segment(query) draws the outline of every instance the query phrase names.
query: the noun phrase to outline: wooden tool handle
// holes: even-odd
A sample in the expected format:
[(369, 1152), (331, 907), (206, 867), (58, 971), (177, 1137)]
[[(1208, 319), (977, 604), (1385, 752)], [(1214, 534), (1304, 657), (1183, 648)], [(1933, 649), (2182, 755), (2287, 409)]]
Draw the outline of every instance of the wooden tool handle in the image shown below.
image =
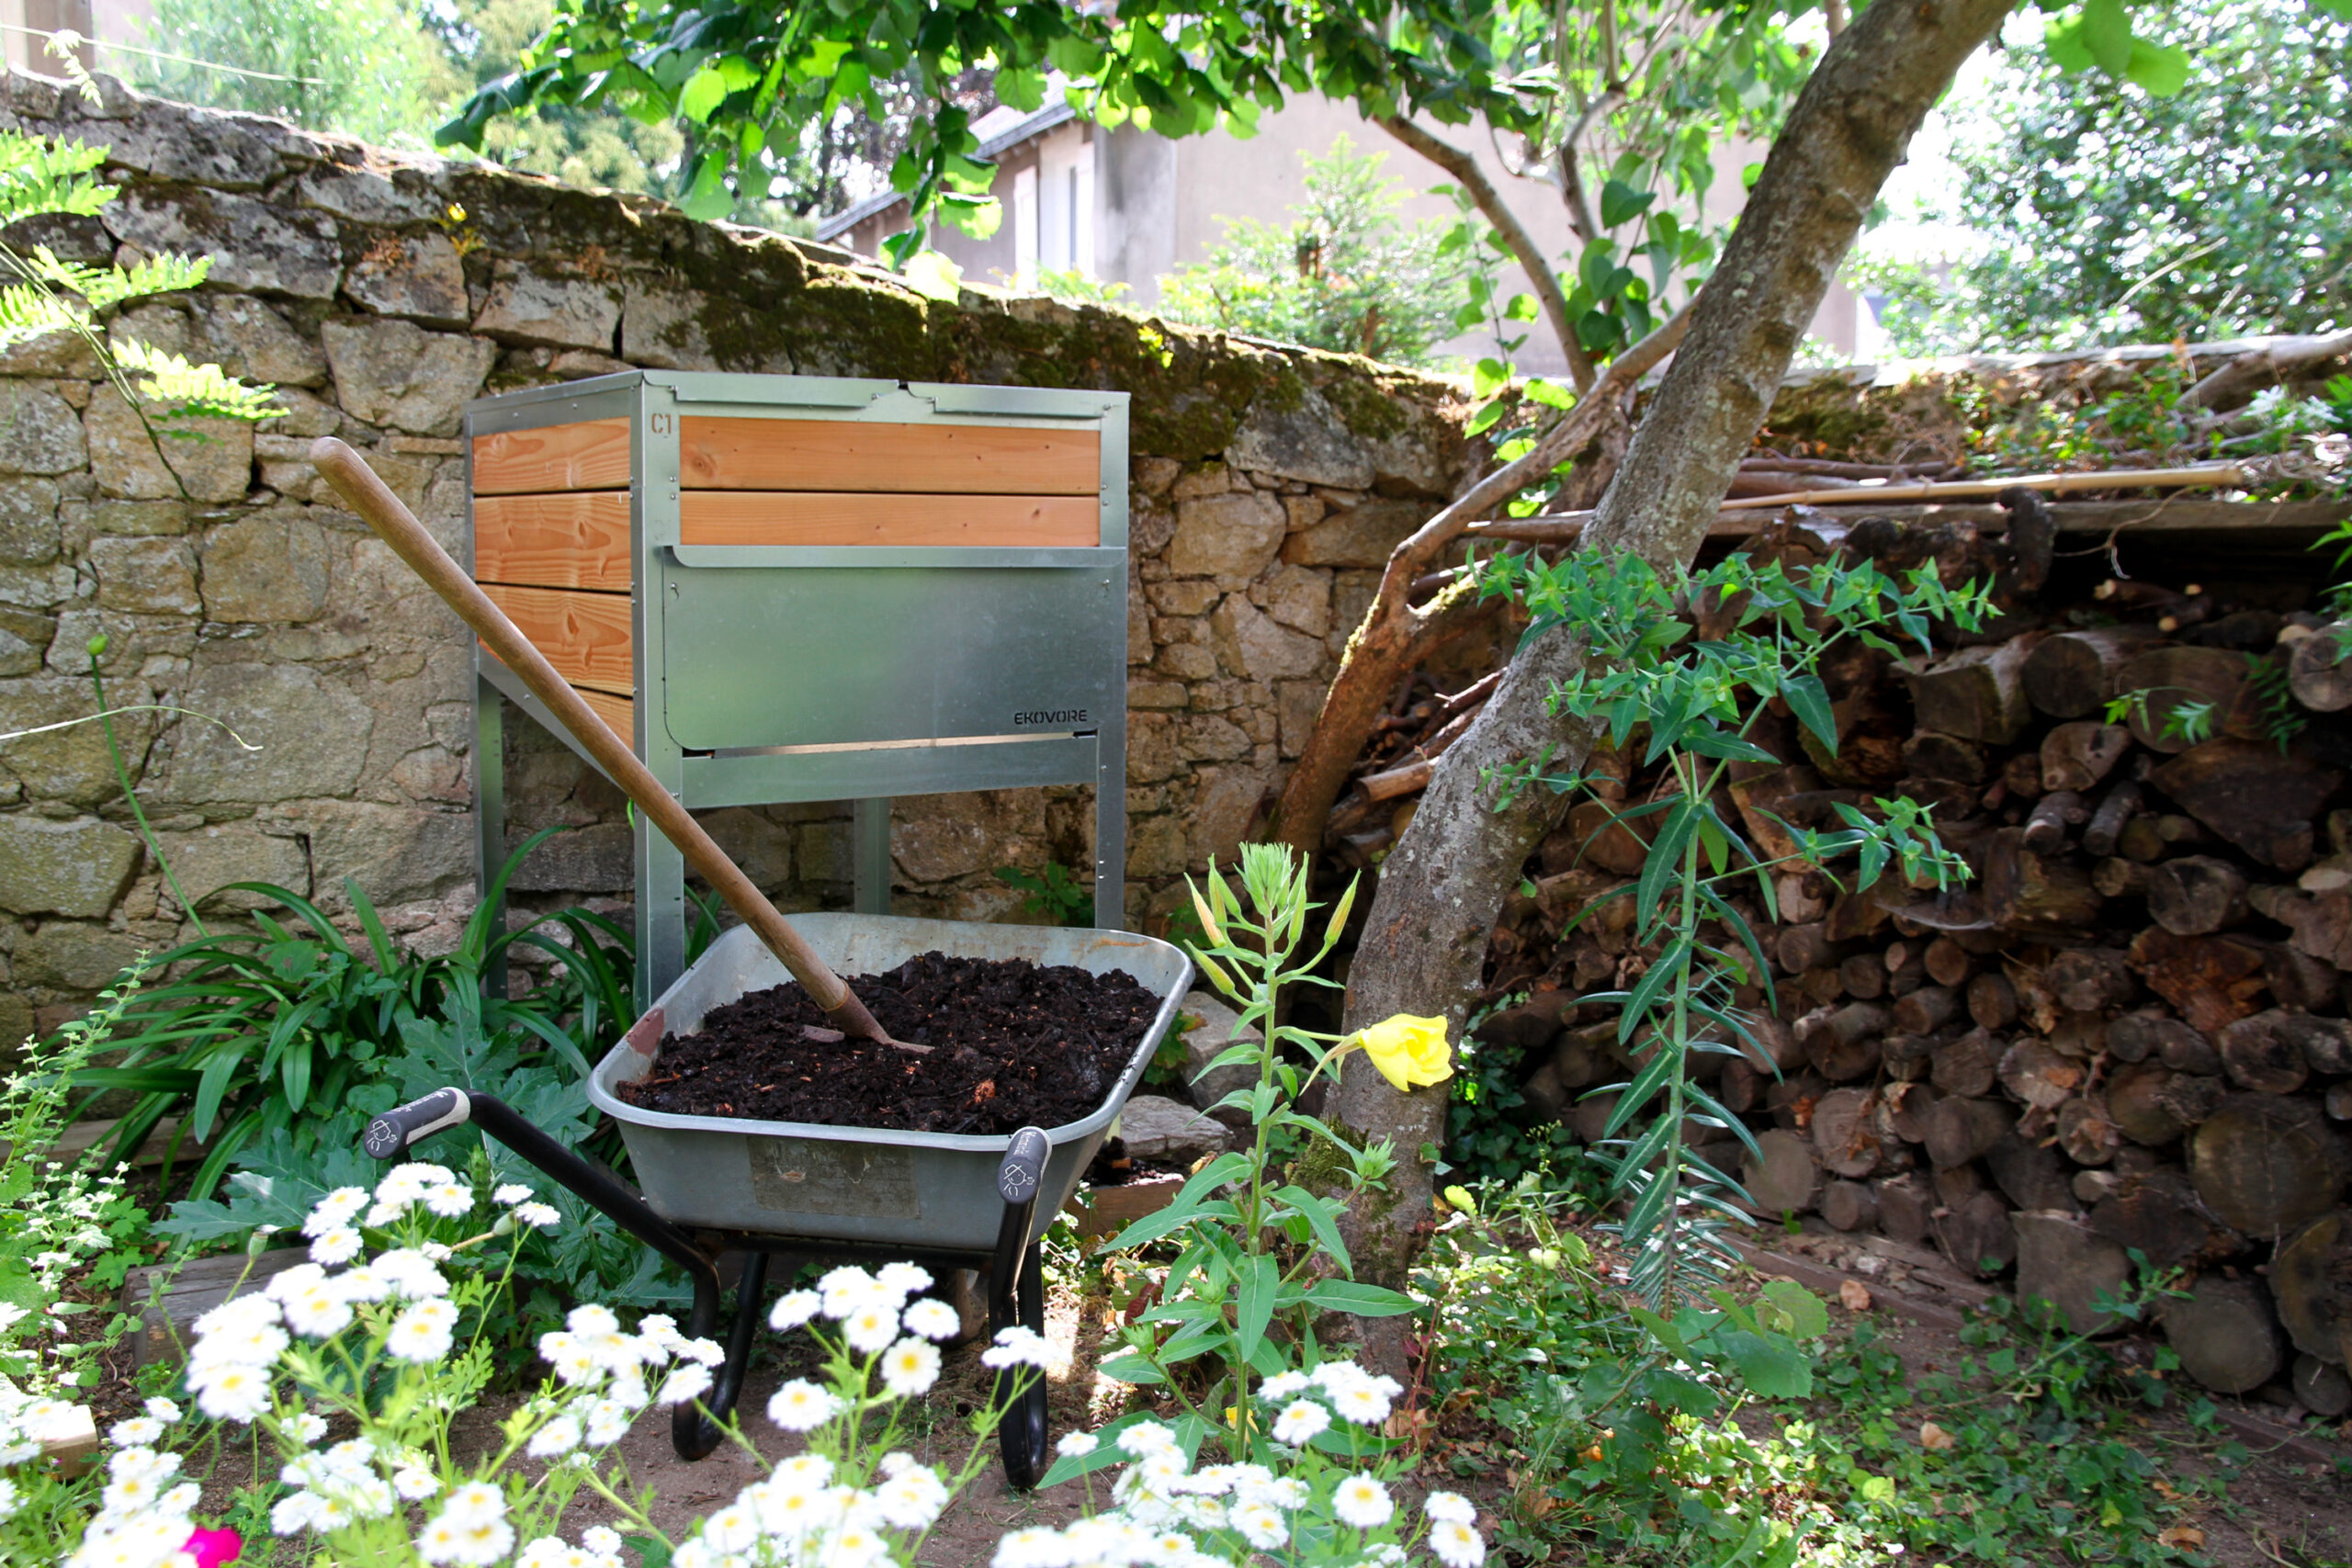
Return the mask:
[[(352, 447), (329, 435), (314, 442), (310, 459), (343, 499), (458, 616), (579, 741), (605, 773), (684, 856), (687, 863), (747, 923), (845, 1034), (894, 1043), (865, 1008), (685, 809), (459, 566)], [(477, 765), (496, 765), (496, 759), (477, 759)]]

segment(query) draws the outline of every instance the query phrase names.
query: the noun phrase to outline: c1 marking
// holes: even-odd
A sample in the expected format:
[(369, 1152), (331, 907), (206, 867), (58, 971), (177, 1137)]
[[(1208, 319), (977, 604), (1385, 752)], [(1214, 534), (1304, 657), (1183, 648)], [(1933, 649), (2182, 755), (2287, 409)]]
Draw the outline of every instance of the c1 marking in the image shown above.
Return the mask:
[(673, 427), (673, 415), (668, 412), (656, 412), (650, 415), (650, 426), (651, 434), (660, 436), (665, 436), (671, 434)]

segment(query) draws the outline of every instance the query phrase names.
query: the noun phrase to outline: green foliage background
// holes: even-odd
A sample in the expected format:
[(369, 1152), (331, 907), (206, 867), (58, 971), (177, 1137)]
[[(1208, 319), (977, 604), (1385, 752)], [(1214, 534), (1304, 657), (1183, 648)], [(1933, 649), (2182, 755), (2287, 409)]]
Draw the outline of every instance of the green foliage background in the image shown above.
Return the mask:
[(1883, 320), (1900, 352), (1911, 355), (2039, 349), (2339, 329), (2352, 314), (2352, 22), (2342, 0), (2179, 0), (2139, 13), (2143, 26), (2188, 51), (2194, 62), (2182, 91), (2167, 98), (2094, 71), (2065, 72), (2051, 53), (2010, 50), (1973, 107), (1956, 112), (1959, 179), (1929, 215), (1983, 235), (1985, 253), (1951, 269), (1883, 263), (1857, 269), (1889, 296)]

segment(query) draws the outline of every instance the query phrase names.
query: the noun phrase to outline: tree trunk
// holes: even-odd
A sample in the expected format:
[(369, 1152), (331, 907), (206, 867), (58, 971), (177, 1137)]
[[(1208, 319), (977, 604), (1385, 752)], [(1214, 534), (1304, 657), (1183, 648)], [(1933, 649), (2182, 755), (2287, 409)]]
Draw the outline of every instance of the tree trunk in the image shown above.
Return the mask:
[[(1821, 300), (1880, 190), (1928, 110), (2010, 8), (2010, 0), (1921, 0), (1915, 5), (1871, 6), (1827, 49), (1787, 118), (1723, 256), (1690, 313), (1688, 333), (1578, 547), (1679, 568), (1692, 559)], [(1497, 692), (1467, 735), (1443, 756), (1419, 813), (1385, 863), (1351, 974), (1345, 1025), (1358, 1029), (1399, 1011), (1449, 1016), (1457, 1028), (1480, 982), (1487, 933), (1531, 852), (1558, 815), (1559, 799), (1538, 788), (1501, 806), (1481, 781), (1484, 771), (1551, 750), (1556, 766), (1582, 763), (1591, 738), (1544, 711), (1554, 682), (1581, 667), (1584, 649), (1566, 627), (1520, 648)], [(1329, 1114), (1353, 1136), (1392, 1139), (1401, 1161), (1385, 1190), (1353, 1207), (1348, 1226), (1360, 1278), (1401, 1285), (1430, 1209), (1430, 1175), (1420, 1149), (1442, 1142), (1446, 1095), (1442, 1088), (1400, 1094), (1359, 1054), (1347, 1061)], [(1284, 837), (1319, 830), (1322, 810), (1296, 814), (1284, 800)]]

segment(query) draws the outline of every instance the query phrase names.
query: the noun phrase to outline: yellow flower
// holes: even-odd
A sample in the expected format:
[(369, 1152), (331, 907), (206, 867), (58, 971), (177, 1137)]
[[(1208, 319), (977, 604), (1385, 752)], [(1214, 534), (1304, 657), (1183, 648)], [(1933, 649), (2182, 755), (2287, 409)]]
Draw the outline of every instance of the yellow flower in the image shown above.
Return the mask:
[(1447, 1025), (1443, 1017), (1425, 1018), (1400, 1013), (1358, 1032), (1353, 1043), (1364, 1050), (1382, 1075), (1399, 1090), (1442, 1082), (1452, 1076), (1451, 1054), (1446, 1036)]

